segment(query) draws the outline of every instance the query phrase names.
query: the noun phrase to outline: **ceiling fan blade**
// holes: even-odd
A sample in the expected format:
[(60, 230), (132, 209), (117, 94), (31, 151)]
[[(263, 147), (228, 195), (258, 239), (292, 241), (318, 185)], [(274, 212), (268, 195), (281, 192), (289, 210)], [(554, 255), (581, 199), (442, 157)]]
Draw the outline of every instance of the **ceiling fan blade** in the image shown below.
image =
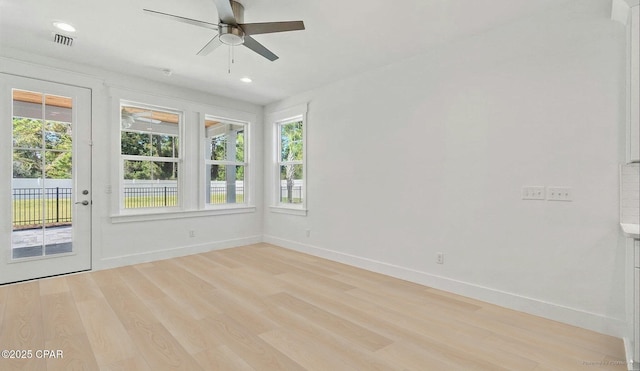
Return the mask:
[(222, 43), (219, 38), (217, 34), (197, 53), (197, 55), (204, 56), (208, 55), (210, 53), (215, 49), (221, 45)]
[(231, 0), (214, 0), (218, 13), (219, 18), (222, 22), (226, 24), (230, 24), (234, 25), (237, 24), (230, 1)]
[(300, 30), (304, 30), (305, 28), (303, 21), (287, 21), (283, 22), (274, 22), (256, 23), (252, 23), (238, 24), (242, 29), (246, 35), (251, 35), (269, 33), (292, 31)]
[(216, 24), (179, 16), (165, 13), (147, 9), (143, 9), (143, 11), (150, 15), (156, 16), (164, 18), (168, 18), (176, 21), (214, 30), (218, 30), (218, 25)]
[(245, 36), (243, 45), (260, 55), (270, 60), (271, 61), (276, 61), (279, 57), (273, 53), (257, 41), (250, 36)]

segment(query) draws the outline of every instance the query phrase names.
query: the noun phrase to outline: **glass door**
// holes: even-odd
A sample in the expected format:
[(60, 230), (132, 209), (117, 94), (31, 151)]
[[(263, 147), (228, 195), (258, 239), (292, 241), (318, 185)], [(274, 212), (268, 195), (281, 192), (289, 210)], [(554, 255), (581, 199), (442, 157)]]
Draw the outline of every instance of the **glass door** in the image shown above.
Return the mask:
[(6, 75), (1, 75), (3, 86), (3, 101), (2, 136), (11, 140), (3, 142), (2, 161), (5, 165), (2, 171), (10, 181), (9, 191), (4, 197), (6, 213), (2, 217), (10, 227), (10, 236), (2, 236), (11, 241), (4, 256), (4, 266), (0, 274), (0, 282), (10, 282), (90, 269), (90, 247), (91, 193), (90, 182), (91, 154), (90, 129), (91, 125), (90, 106), (90, 90), (71, 86)]

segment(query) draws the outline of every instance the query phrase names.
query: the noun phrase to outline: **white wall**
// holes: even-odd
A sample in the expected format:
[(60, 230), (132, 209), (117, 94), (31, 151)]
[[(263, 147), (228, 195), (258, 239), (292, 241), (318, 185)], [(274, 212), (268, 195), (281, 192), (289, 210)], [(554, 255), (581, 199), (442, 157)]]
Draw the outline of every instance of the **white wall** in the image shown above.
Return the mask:
[[(117, 151), (119, 112), (113, 112), (114, 102), (110, 95), (112, 90), (129, 91), (136, 96), (152, 96), (167, 102), (177, 102), (172, 107), (203, 105), (218, 107), (227, 111), (243, 112), (256, 116), (256, 121), (252, 123), (251, 151), (254, 158), (262, 158), (262, 107), (244, 102), (140, 79), (133, 77), (4, 49), (0, 55), (0, 72), (85, 87), (92, 89), (92, 133), (93, 143), (92, 176), (93, 205), (92, 214), (92, 262), (94, 270), (183, 255), (219, 248), (229, 247), (259, 242), (262, 235), (262, 192), (256, 192), (255, 202), (258, 211), (231, 215), (200, 216), (196, 213), (190, 213), (188, 218), (134, 222), (123, 222), (115, 223), (111, 216), (116, 213), (112, 200), (118, 188), (117, 169), (117, 156), (113, 156), (114, 142)], [(262, 189), (262, 163), (257, 160), (253, 167), (256, 189)], [(188, 115), (186, 125), (198, 125), (193, 115)], [(11, 225), (9, 220), (0, 220), (1, 225)], [(195, 237), (189, 237), (189, 230), (195, 231)], [(115, 193), (107, 193), (110, 186)], [(197, 148), (187, 149), (197, 152)], [(3, 235), (1, 241), (7, 240)]]
[[(624, 26), (610, 20), (610, 0), (572, 1), (562, 7), (455, 44), (444, 46), (425, 54), (269, 105), (265, 114), (308, 101), (308, 213), (306, 217), (272, 213), (265, 209), (265, 241), (326, 257), (621, 337), (624, 325), (624, 246), (618, 223), (618, 168), (624, 112)], [(573, 202), (521, 201), (522, 185), (570, 186), (573, 190)], [(445, 253), (445, 264), (435, 264), (436, 252)], [(271, 143), (266, 144), (264, 153), (271, 153)], [(266, 157), (266, 169), (271, 168), (270, 158)], [(274, 182), (268, 173), (267, 184)]]

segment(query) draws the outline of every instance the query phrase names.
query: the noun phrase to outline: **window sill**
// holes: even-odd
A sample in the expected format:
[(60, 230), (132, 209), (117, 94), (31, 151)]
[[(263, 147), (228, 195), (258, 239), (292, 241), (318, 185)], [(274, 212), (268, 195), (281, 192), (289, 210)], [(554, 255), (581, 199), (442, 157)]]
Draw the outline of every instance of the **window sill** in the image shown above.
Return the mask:
[(256, 206), (242, 206), (219, 208), (212, 208), (199, 210), (179, 211), (156, 211), (146, 210), (142, 212), (135, 212), (124, 214), (113, 215), (110, 217), (112, 223), (122, 223), (148, 221), (189, 218), (202, 217), (220, 215), (226, 215), (246, 213), (252, 213), (256, 211)]
[(300, 207), (296, 207), (276, 206), (270, 206), (270, 211), (276, 213), (289, 214), (291, 215), (306, 216), (308, 211), (307, 209)]

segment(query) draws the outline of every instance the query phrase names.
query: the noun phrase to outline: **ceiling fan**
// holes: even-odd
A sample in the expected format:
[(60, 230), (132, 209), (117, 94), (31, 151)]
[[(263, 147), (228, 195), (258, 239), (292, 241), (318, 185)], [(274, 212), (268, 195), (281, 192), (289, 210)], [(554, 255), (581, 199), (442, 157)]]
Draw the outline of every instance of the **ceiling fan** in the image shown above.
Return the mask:
[(181, 22), (206, 28), (218, 31), (218, 35), (214, 36), (197, 54), (202, 56), (207, 55), (218, 47), (223, 44), (234, 46), (243, 45), (253, 51), (271, 61), (275, 61), (279, 57), (250, 36), (252, 35), (279, 32), (302, 30), (305, 29), (303, 21), (266, 22), (264, 23), (244, 23), (244, 7), (238, 2), (231, 0), (214, 0), (218, 12), (219, 22), (216, 24), (152, 10), (148, 9), (142, 9), (148, 14), (171, 19)]
[(157, 124), (161, 122), (152, 118), (152, 111), (132, 112), (122, 107), (121, 114), (121, 128), (126, 130), (132, 127), (136, 121), (141, 121), (143, 122)]

